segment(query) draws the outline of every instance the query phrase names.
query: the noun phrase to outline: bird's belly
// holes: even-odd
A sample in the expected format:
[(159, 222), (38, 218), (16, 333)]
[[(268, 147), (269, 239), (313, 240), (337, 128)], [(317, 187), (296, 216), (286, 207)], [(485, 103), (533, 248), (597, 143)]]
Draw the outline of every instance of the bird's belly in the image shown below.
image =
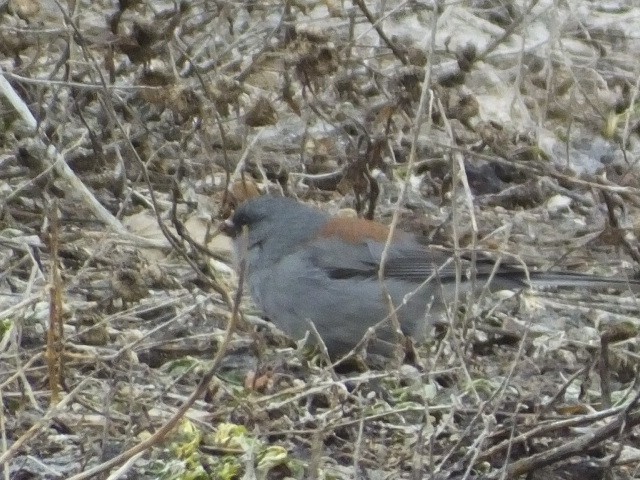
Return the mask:
[(428, 307), (434, 303), (423, 290), (408, 296), (415, 288), (414, 284), (392, 280), (385, 282), (386, 290), (392, 299), (390, 303), (378, 279), (331, 279), (319, 271), (307, 271), (303, 277), (285, 268), (254, 272), (249, 275), (249, 285), (254, 302), (278, 328), (294, 339), (304, 338), (308, 331), (313, 335), (310, 323), (312, 323), (332, 356), (346, 353), (359, 343), (371, 327), (375, 327), (375, 338), (383, 343), (396, 344), (401, 336), (394, 326), (394, 316), (398, 319), (402, 332), (420, 340), (425, 337), (431, 316)]

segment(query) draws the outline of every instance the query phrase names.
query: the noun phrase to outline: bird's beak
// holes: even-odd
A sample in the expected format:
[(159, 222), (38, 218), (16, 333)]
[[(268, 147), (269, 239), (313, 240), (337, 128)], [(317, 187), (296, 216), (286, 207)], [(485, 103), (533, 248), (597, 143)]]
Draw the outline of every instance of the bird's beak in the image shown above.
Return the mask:
[(231, 219), (226, 220), (220, 224), (219, 230), (226, 235), (232, 238), (233, 238), (237, 237), (240, 232), (236, 225), (235, 225)]

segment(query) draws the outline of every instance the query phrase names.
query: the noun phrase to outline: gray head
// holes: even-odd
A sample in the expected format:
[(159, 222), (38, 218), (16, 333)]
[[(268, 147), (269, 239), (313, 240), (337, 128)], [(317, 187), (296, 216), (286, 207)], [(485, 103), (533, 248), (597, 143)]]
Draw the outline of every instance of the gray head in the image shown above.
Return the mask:
[(241, 235), (244, 227), (248, 228), (248, 249), (260, 248), (263, 266), (277, 262), (285, 255), (291, 253), (302, 244), (315, 235), (328, 219), (328, 214), (286, 197), (261, 196), (248, 200), (237, 208), (231, 219), (227, 221), (224, 232), (235, 239)]

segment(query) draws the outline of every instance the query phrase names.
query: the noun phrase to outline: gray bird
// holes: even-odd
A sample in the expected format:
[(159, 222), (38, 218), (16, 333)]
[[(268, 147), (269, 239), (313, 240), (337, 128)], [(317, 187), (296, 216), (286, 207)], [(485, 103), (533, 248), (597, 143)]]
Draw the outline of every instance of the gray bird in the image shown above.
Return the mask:
[[(409, 233), (397, 232), (390, 244), (384, 264), (384, 283), (379, 280), (382, 256), (389, 233), (388, 226), (364, 219), (335, 217), (290, 198), (263, 196), (248, 200), (225, 222), (224, 231), (233, 238), (237, 255), (246, 255), (246, 278), (253, 301), (277, 327), (295, 340), (304, 338), (314, 325), (333, 360), (337, 359), (349, 352), (367, 336), (367, 351), (385, 356), (391, 356), (405, 334), (418, 342), (426, 338), (433, 323), (443, 317), (446, 307), (455, 298), (456, 266), (450, 253), (421, 245)], [(498, 265), (486, 259), (473, 263), (462, 260), (462, 280), (458, 285), (459, 295), (484, 288), (488, 281), (491, 290), (520, 289), (536, 285), (541, 286), (630, 289), (640, 290), (639, 281), (561, 272), (550, 273), (531, 272), (528, 277), (523, 269), (512, 265)], [(473, 266), (475, 279), (471, 281), (467, 275)], [(394, 328), (394, 316), (398, 320), (401, 332)], [(241, 235), (245, 226), (249, 235)], [(374, 326), (375, 333), (367, 332)]]

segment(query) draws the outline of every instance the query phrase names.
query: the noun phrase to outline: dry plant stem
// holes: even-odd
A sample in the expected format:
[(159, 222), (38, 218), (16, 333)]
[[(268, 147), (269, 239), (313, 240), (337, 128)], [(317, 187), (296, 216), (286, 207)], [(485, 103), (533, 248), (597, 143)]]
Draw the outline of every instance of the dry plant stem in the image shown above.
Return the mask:
[(509, 111), (514, 111), (514, 109), (518, 103), (522, 105), (523, 101), (520, 92), (522, 87), (522, 83), (525, 72), (524, 65), (524, 58), (526, 43), (526, 38), (524, 34), (520, 38), (520, 50), (518, 55), (517, 64), (517, 72), (516, 77), (513, 84), (512, 95)]
[[(360, 461), (361, 453), (363, 450), (362, 446), (363, 442), (364, 435), (365, 415), (360, 415), (358, 423), (358, 430), (356, 439), (354, 443), (353, 464), (354, 472), (358, 472), (360, 467)], [(359, 394), (357, 397), (359, 412), (364, 413), (364, 409), (362, 403), (362, 399)]]
[[(624, 153), (629, 143), (629, 132), (631, 120), (634, 109), (630, 107), (625, 110), (625, 118), (624, 129), (622, 134), (621, 147)], [(635, 74), (636, 81), (634, 85), (629, 103), (630, 106), (636, 105), (637, 100), (640, 88), (640, 73), (637, 66)], [(633, 163), (637, 166), (637, 160)]]
[[(591, 95), (584, 88), (580, 78), (576, 74), (575, 69), (571, 68), (568, 71), (572, 78), (575, 90), (580, 93), (582, 101), (585, 103), (604, 120), (607, 116), (606, 112), (593, 100)], [(570, 55), (566, 53), (564, 42), (558, 42), (558, 51), (563, 54), (562, 59), (567, 66), (571, 64)], [(584, 107), (576, 101), (575, 108), (582, 110)], [(575, 100), (575, 92), (571, 92), (572, 100)], [(573, 114), (572, 118), (577, 119), (577, 115)], [(569, 156), (567, 159), (567, 166), (569, 166)]]
[(42, 300), (42, 295), (38, 294), (39, 295), (33, 295), (6, 309), (0, 311), (0, 318), (10, 318), (15, 315), (23, 308), (32, 307), (37, 304), (38, 301)]
[[(352, 0), (354, 4), (358, 6), (366, 18), (376, 31), (380, 37), (397, 58), (401, 61), (403, 65), (407, 65), (408, 63), (405, 55), (388, 37), (384, 32), (378, 22), (368, 8), (363, 0)], [(437, 17), (437, 11), (436, 13), (436, 19)]]
[(64, 372), (63, 353), (64, 347), (62, 293), (63, 285), (58, 266), (59, 234), (59, 226), (57, 214), (58, 206), (57, 202), (54, 198), (49, 207), (48, 217), (49, 225), (49, 249), (51, 257), (50, 265), (49, 320), (47, 335), (47, 345), (46, 356), (48, 369), (49, 385), (51, 393), (51, 403), (54, 404), (58, 402), (61, 387), (64, 383)]
[(483, 452), (478, 458), (479, 461), (487, 460), (513, 445), (526, 442), (534, 438), (554, 435), (554, 432), (561, 430), (593, 424), (606, 418), (619, 414), (627, 409), (629, 404), (619, 406), (603, 411), (593, 413), (586, 415), (553, 421), (547, 421), (518, 436), (508, 440), (505, 440)]
[[(69, 186), (70, 190), (79, 195), (84, 201), (87, 206), (101, 223), (111, 228), (114, 232), (121, 233), (126, 233), (126, 228), (103, 206), (99, 203), (95, 197), (67, 164), (63, 155), (57, 151), (53, 145), (49, 145), (46, 149), (48, 158), (51, 162), (50, 165), (60, 177), (64, 179)], [(37, 144), (44, 146), (43, 142), (36, 140)]]
[[(454, 249), (453, 261), (455, 262), (455, 291), (451, 309), (456, 313), (459, 305), (459, 289), (462, 279), (459, 238), (458, 225), (459, 226), (457, 200), (458, 196), (457, 191), (458, 179), (462, 182), (465, 194), (466, 205), (472, 222), (472, 249), (471, 256), (472, 266), (475, 265), (476, 258), (475, 247), (477, 243), (477, 224), (474, 213), (473, 199), (461, 155), (453, 154), (451, 167), (453, 180), (452, 185), (453, 192), (452, 199), (452, 222)], [(455, 335), (451, 337), (453, 347), (460, 360), (460, 364), (477, 401), (480, 402), (480, 396), (477, 391), (466, 366), (464, 351)], [(455, 145), (455, 138), (442, 103), (437, 99), (438, 109), (441, 114), (448, 133), (451, 145)], [(455, 313), (449, 319), (450, 329), (456, 330)], [(463, 325), (462, 338), (466, 338), (466, 318)], [(469, 306), (473, 300), (473, 293), (469, 297)], [(471, 279), (472, 284), (475, 283), (475, 274)], [(469, 307), (466, 311), (472, 311)]]
[(230, 184), (234, 183), (239, 176), (243, 173), (245, 169), (245, 165), (250, 152), (254, 149), (253, 148), (260, 138), (262, 130), (259, 130), (249, 144), (245, 149), (242, 154), (241, 158), (239, 159), (230, 181)]
[[(423, 417), (420, 423), (420, 428), (416, 436), (415, 448), (412, 453), (411, 466), (412, 478), (419, 479), (423, 478), (422, 473), (425, 467), (425, 448), (428, 444), (428, 471), (433, 471), (433, 440), (437, 437), (430, 415), (430, 408), (429, 403), (425, 401), (423, 409)], [(424, 437), (430, 433), (428, 440)]]
[(55, 405), (52, 404), (45, 414), (28, 430), (12, 444), (10, 448), (4, 451), (0, 457), (0, 465), (3, 465), (24, 447), (26, 443), (42, 432), (49, 424), (51, 420), (59, 414), (67, 405), (71, 403), (79, 392), (83, 391), (86, 384), (88, 383), (89, 379), (85, 378), (70, 392)]
[(308, 469), (309, 480), (317, 480), (319, 477), (319, 473), (321, 468), (322, 450), (322, 446), (323, 442), (322, 437), (322, 430), (319, 428), (314, 431), (314, 432), (310, 442), (310, 456), (307, 471)]
[(12, 382), (19, 378), (22, 384), (21, 388), (24, 392), (20, 395), (25, 395), (29, 400), (34, 411), (39, 413), (42, 411), (36, 400), (35, 396), (25, 372), (27, 370), (31, 367), (33, 363), (40, 362), (42, 358), (43, 353), (41, 352), (34, 355), (23, 365), (20, 364), (21, 360), (19, 355), (15, 355), (17, 365), (15, 373), (5, 380), (0, 386), (0, 390), (4, 389)]
[[(336, 367), (340, 365), (348, 359), (353, 357), (365, 347), (371, 339), (375, 337), (375, 331), (376, 327), (380, 326), (389, 319), (390, 316), (386, 317), (375, 325), (371, 327), (369, 327), (362, 339), (348, 352), (329, 366), (334, 372)], [(328, 351), (324, 345), (325, 355), (329, 356), (328, 355)], [(319, 335), (316, 330), (315, 335)]]
[[(431, 61), (435, 39), (435, 32), (437, 28), (438, 17), (437, 12), (434, 16), (432, 28), (431, 30), (432, 34), (430, 44), (430, 49), (422, 83), (421, 95), (413, 124), (413, 134), (411, 148), (408, 160), (406, 171), (412, 172), (416, 160), (416, 156), (418, 140), (423, 122), (425, 117), (425, 107), (427, 104), (427, 96), (430, 99), (427, 120), (426, 130), (425, 134), (429, 133), (432, 125), (433, 93), (429, 88), (431, 76), (432, 65)], [(380, 267), (378, 273), (378, 279), (382, 287), (388, 306), (394, 328), (399, 332), (402, 332), (400, 326), (391, 297), (384, 281), (385, 273), (385, 267), (389, 251), (398, 222), (400, 206), (403, 204), (406, 193), (411, 178), (409, 173), (407, 174), (402, 184), (389, 228), (389, 232), (381, 256)], [(365, 7), (363, 0), (359, 0), (362, 4), (361, 9)]]
[[(93, 92), (94, 91), (104, 90), (104, 85), (97, 83), (85, 83), (59, 80), (24, 77), (13, 72), (3, 72), (0, 78), (5, 77), (20, 83), (23, 83), (29, 85), (35, 85), (47, 87), (72, 87), (80, 90)], [(113, 85), (108, 85), (109, 90), (117, 92), (122, 91), (135, 90), (145, 88), (149, 90), (156, 89), (159, 87), (140, 87), (133, 85), (129, 86)], [(0, 92), (6, 95), (5, 89), (0, 85)], [(38, 125), (34, 118), (33, 129)], [(9, 101), (13, 104), (13, 99)], [(29, 115), (33, 116), (29, 110)], [(31, 126), (30, 120), (28, 125)], [(22, 112), (19, 113), (22, 117)], [(0, 82), (2, 85), (2, 79)]]
[(97, 475), (125, 462), (154, 446), (158, 445), (164, 438), (178, 423), (193, 404), (205, 393), (223, 358), (230, 343), (237, 322), (244, 280), (244, 260), (242, 260), (237, 293), (234, 299), (231, 317), (222, 342), (209, 370), (203, 376), (196, 389), (169, 420), (156, 431), (151, 437), (119, 455), (91, 469), (69, 478), (68, 480), (81, 480), (93, 478)]
[[(615, 303), (607, 304), (601, 306), (597, 303), (582, 305), (565, 301), (556, 301), (551, 298), (539, 297), (540, 301), (545, 307), (556, 308), (571, 308), (578, 312), (586, 314), (611, 314), (611, 308), (604, 308), (612, 306), (619, 307)], [(638, 321), (637, 308), (630, 307), (629, 311), (616, 311), (616, 316), (619, 321), (628, 321), (635, 324)], [(630, 297), (633, 301), (637, 301), (637, 297)], [(587, 350), (591, 348), (586, 345)]]
[[(435, 141), (434, 140), (432, 145), (461, 152), (467, 155), (483, 160), (501, 165), (512, 167), (537, 176), (547, 176), (557, 180), (561, 180), (563, 184), (595, 189), (597, 190), (633, 196), (637, 198), (640, 197), (640, 188), (631, 187), (616, 185), (610, 182), (605, 179), (599, 178), (595, 181), (590, 181), (560, 173), (551, 167), (543, 168), (539, 168), (533, 167), (530, 163), (517, 162), (496, 156), (479, 153), (466, 148), (451, 145)], [(538, 163), (538, 167), (542, 165)]]
[(37, 120), (34, 118), (26, 104), (22, 101), (21, 97), (17, 94), (6, 79), (4, 75), (11, 75), (6, 73), (0, 68), (0, 92), (9, 102), (14, 108), (19, 115), (31, 129), (35, 130), (37, 127)]
[(135, 463), (145, 452), (139, 452), (138, 454), (133, 456), (127, 461), (119, 468), (115, 470), (112, 474), (107, 477), (106, 476), (106, 480), (114, 480), (121, 477), (129, 472), (133, 467)]
[[(618, 231), (622, 231), (619, 220), (615, 213), (615, 203), (610, 192), (604, 191), (602, 193), (607, 209), (609, 223), (612, 228)], [(633, 258), (636, 263), (640, 264), (640, 252), (637, 246), (631, 244), (623, 234), (620, 234), (618, 238), (629, 255)]]
[(464, 430), (458, 434), (460, 439), (454, 444), (444, 456), (440, 457), (440, 462), (432, 470), (434, 476), (440, 472), (444, 471), (444, 467), (452, 456), (463, 448), (464, 441), (469, 435), (473, 426), (484, 413), (485, 408), (498, 392), (496, 391), (489, 400), (481, 403), (476, 410), (474, 416)]
[[(449, 259), (441, 265), (426, 279), (411, 292), (405, 295), (401, 304), (397, 307), (392, 304), (390, 306), (390, 311), (388, 315), (377, 323), (368, 329), (364, 337), (346, 354), (335, 362), (332, 366), (334, 368), (356, 353), (366, 344), (368, 340), (375, 336), (375, 329), (383, 324), (393, 317), (397, 315), (397, 311), (411, 298), (415, 295), (421, 293), (422, 289), (430, 283), (437, 283), (439, 279), (439, 275), (440, 271), (447, 268), (452, 260)], [(426, 314), (429, 313), (427, 308)], [(438, 288), (442, 288), (441, 284)]]
[[(312, 386), (306, 385), (290, 388), (269, 396), (262, 397), (255, 399), (253, 405), (261, 408), (267, 411), (277, 411), (281, 410), (289, 405), (300, 403), (306, 398), (321, 392), (326, 392), (328, 388), (338, 385), (345, 391), (344, 382), (357, 383), (364, 383), (391, 378), (397, 378), (397, 372), (391, 371), (379, 373), (370, 371), (358, 376), (346, 378), (338, 382), (334, 381), (323, 381)], [(365, 419), (368, 421), (380, 419), (393, 415), (400, 414), (407, 412), (424, 412), (424, 407), (420, 406), (410, 406), (395, 409), (387, 412), (377, 413), (368, 415)], [(451, 405), (433, 405), (429, 407), (429, 412), (448, 412), (452, 409)], [(352, 420), (343, 420), (336, 425), (339, 427), (351, 426), (360, 422), (360, 417)], [(433, 375), (449, 372), (449, 370), (442, 372), (432, 372)], [(285, 400), (278, 400), (282, 397), (286, 397)], [(277, 432), (282, 434), (287, 432)]]
[(311, 331), (311, 335), (313, 335), (316, 340), (319, 347), (321, 351), (322, 356), (324, 360), (327, 364), (327, 368), (332, 376), (333, 380), (337, 381), (338, 377), (335, 371), (334, 367), (331, 363), (331, 361), (328, 350), (324, 341), (318, 331), (314, 323), (307, 319), (307, 323)]
[[(231, 164), (227, 148), (227, 135), (223, 126), (223, 122), (218, 111), (213, 109), (212, 115), (218, 128), (220, 135), (222, 146), (222, 151), (224, 163), (225, 179), (225, 184), (224, 193), (221, 205), (226, 205), (229, 186), (231, 185)], [(207, 86), (208, 84), (199, 71), (195, 68), (194, 72), (202, 88), (202, 92), (209, 92)], [(205, 150), (212, 159), (215, 155), (213, 153), (212, 148), (208, 140), (201, 142)], [(181, 51), (182, 55), (189, 59), (192, 65), (196, 64), (186, 51)]]
[(601, 396), (601, 402), (603, 407), (607, 409), (611, 407), (611, 374), (609, 356), (609, 340), (606, 334), (601, 334), (601, 345), (598, 365), (598, 369), (600, 378)]
[[(205, 251), (212, 254), (212, 257), (217, 260), (223, 261), (222, 256), (210, 251), (207, 247), (196, 242), (185, 227), (183, 222), (178, 217), (178, 206), (180, 195), (179, 184), (183, 177), (177, 178), (174, 176), (171, 182), (171, 191), (172, 201), (170, 211), (170, 215), (171, 221), (175, 229), (177, 236), (179, 237), (196, 251)], [(179, 168), (178, 172), (184, 171), (184, 168)], [(216, 232), (216, 234), (220, 232), (220, 225)]]
[(472, 443), (468, 448), (469, 452), (472, 453), (471, 458), (469, 459), (467, 468), (461, 480), (466, 480), (469, 476), (473, 467), (475, 466), (476, 460), (480, 452), (480, 448), (489, 436), (490, 434), (490, 430), (493, 425), (491, 425), (490, 419), (485, 416), (483, 418), (484, 423), (484, 427), (482, 431), (478, 436)]
[[(98, 241), (103, 240), (107, 240), (116, 245), (131, 245), (140, 248), (149, 248), (167, 251), (170, 249), (170, 244), (163, 240), (159, 240), (149, 239), (126, 232), (126, 233), (111, 234), (108, 232), (97, 232), (85, 231), (82, 233), (90, 239)], [(94, 254), (91, 258), (95, 257)]]
[(505, 29), (503, 34), (488, 45), (484, 51), (477, 56), (477, 61), (484, 61), (490, 53), (491, 53), (510, 36), (514, 33), (516, 29), (520, 26), (538, 3), (539, 0), (532, 0), (526, 10), (509, 25)]
[[(382, 419), (386, 417), (391, 417), (405, 413), (412, 412), (424, 412), (424, 407), (406, 407), (404, 408), (397, 408), (384, 413), (374, 414), (370, 414), (365, 417), (352, 420), (338, 422), (333, 426), (336, 428), (340, 428), (353, 425), (358, 424), (363, 420), (369, 422)], [(445, 414), (451, 411), (452, 407), (451, 405), (439, 405), (437, 406), (428, 408), (430, 412), (440, 412)], [(392, 375), (385, 376), (389, 379)]]
[(148, 342), (149, 338), (151, 338), (156, 334), (172, 324), (181, 321), (182, 317), (187, 317), (191, 310), (199, 308), (199, 305), (192, 305), (189, 310), (182, 312), (182, 314), (168, 320), (158, 325), (151, 329), (143, 335), (131, 342), (125, 345), (113, 353), (103, 358), (104, 361), (111, 361), (116, 360), (126, 353), (131, 351), (138, 345), (146, 341), (148, 345), (153, 346), (153, 343)]
[[(508, 447), (506, 453), (505, 458), (510, 458), (512, 450), (513, 445), (512, 440), (514, 437), (515, 431), (517, 424), (515, 417), (513, 414), (511, 420), (511, 425), (509, 434)], [(503, 465), (502, 474), (500, 480), (507, 480), (506, 475), (506, 465), (507, 464)], [(476, 459), (477, 461), (477, 456)]]
[[(261, 49), (253, 55), (253, 57), (246, 67), (235, 77), (236, 81), (241, 83), (245, 81), (248, 76), (253, 72), (259, 58), (264, 55), (264, 53), (272, 48), (271, 40), (277, 33), (281, 31), (286, 16), (289, 9), (287, 5), (283, 10), (277, 25), (269, 32), (264, 40), (263, 40)], [(284, 3), (289, 3), (288, 1)]]
[[(383, 287), (383, 292), (387, 294), (386, 297), (389, 308), (389, 314), (377, 323), (369, 328), (363, 338), (347, 353), (336, 361), (331, 366), (333, 369), (355, 354), (362, 349), (370, 339), (374, 337), (376, 328), (382, 325), (386, 322), (391, 319), (395, 326), (398, 327), (397, 315), (397, 311), (412, 297), (420, 292), (424, 286), (431, 282), (438, 281), (438, 274), (441, 269), (445, 269), (448, 265), (450, 261), (447, 261), (412, 291), (405, 295), (401, 304), (397, 307), (393, 305), (387, 291), (383, 280), (380, 280), (380, 272), (378, 277)], [(384, 266), (386, 256), (383, 249), (381, 260), (381, 266)], [(389, 235), (384, 248), (388, 248), (390, 237)]]
[[(41, 146), (46, 150), (52, 167), (60, 177), (66, 181), (72, 191), (79, 195), (98, 220), (117, 232), (125, 232), (126, 230), (122, 224), (104, 207), (100, 204), (86, 186), (84, 185), (67, 164), (62, 154), (59, 153), (53, 145), (46, 143), (40, 139), (33, 139)], [(4, 77), (4, 72), (0, 68), (0, 94), (7, 98), (26, 124), (36, 133), (37, 123), (27, 106), (15, 92), (11, 86)]]
[[(477, 258), (477, 244), (478, 228), (474, 210), (473, 197), (469, 184), (462, 156), (462, 154), (453, 154), (452, 163), (452, 175), (453, 179), (452, 186), (453, 193), (452, 218), (452, 222), (454, 246), (454, 260), (456, 263), (456, 292), (453, 305), (454, 311), (458, 308), (459, 293), (458, 288), (460, 284), (461, 278), (460, 247), (459, 242), (458, 224), (457, 192), (458, 178), (462, 184), (466, 206), (470, 217), (472, 238), (471, 239), (471, 260), (472, 270), (471, 275), (472, 292), (475, 288), (476, 279), (474, 270)], [(441, 114), (451, 145), (455, 145), (455, 136), (451, 125), (446, 115), (446, 111), (438, 99), (438, 109)], [(463, 326), (462, 338), (466, 337), (466, 333), (468, 318), (471, 308), (468, 308), (466, 317)], [(469, 295), (469, 305), (470, 307), (474, 300), (473, 292)]]
[[(42, 79), (25, 77), (12, 72), (3, 72), (2, 76), (24, 84), (48, 87), (71, 87), (78, 90), (91, 92), (108, 90), (109, 91), (118, 93), (136, 90), (159, 91), (164, 87), (131, 85), (115, 85), (111, 84), (105, 85), (98, 83), (83, 83), (71, 81), (66, 81), (50, 79)], [(3, 92), (2, 87), (0, 87), (0, 92)]]
[[(485, 408), (497, 399), (499, 399), (506, 390), (512, 378), (519, 360), (523, 355), (527, 337), (528, 330), (526, 330), (520, 343), (519, 349), (508, 373), (505, 377), (501, 384), (495, 391), (487, 401), (481, 403), (477, 410), (476, 414), (470, 422), (466, 429), (460, 435), (460, 439), (441, 460), (434, 473), (436, 473), (442, 469), (449, 457), (453, 456), (455, 452), (457, 452), (465, 438), (468, 436), (472, 427), (481, 416), (484, 415)], [(494, 415), (499, 406), (499, 402), (496, 403), (490, 414)], [(475, 389), (474, 392), (478, 395)], [(477, 457), (474, 453), (474, 457), (477, 458)]]
[[(5, 412), (5, 408), (0, 409), (0, 447), (2, 452), (7, 452), (7, 438), (6, 431)], [(3, 475), (5, 480), (10, 480), (10, 475), (9, 467), (7, 464), (3, 464)], [(2, 390), (0, 387), (0, 405), (4, 405), (4, 399), (2, 394)]]
[[(538, 121), (541, 126), (546, 119), (553, 101), (551, 88), (546, 88), (540, 112), (540, 117)], [(560, 29), (555, 19), (554, 18), (551, 22), (552, 29), (549, 39), (552, 44), (556, 44), (561, 41), (560, 33)], [(565, 145), (566, 148), (565, 155), (568, 162), (569, 157), (569, 142), (571, 127), (572, 129), (573, 119), (571, 119), (568, 125), (567, 138)], [(545, 80), (547, 86), (551, 86), (553, 83), (554, 68), (547, 68)], [(553, 49), (547, 48), (545, 56), (545, 63), (550, 66), (554, 65), (553, 56)]]
[(586, 367), (583, 367), (570, 376), (564, 383), (552, 399), (542, 406), (539, 416), (543, 415), (549, 411), (564, 395), (571, 384), (578, 378), (585, 373)]
[[(514, 478), (555, 463), (585, 452), (589, 448), (615, 436), (621, 435), (629, 431), (634, 427), (640, 424), (640, 410), (628, 411), (636, 406), (639, 396), (637, 395), (618, 416), (608, 424), (593, 430), (571, 441), (563, 443), (557, 447), (514, 462), (506, 467), (507, 478)], [(494, 474), (487, 478), (497, 478)]]
[[(524, 356), (524, 352), (527, 341), (530, 324), (527, 327), (520, 341), (518, 352), (512, 362), (508, 373), (497, 390), (495, 395), (493, 395), (491, 401), (495, 403), (495, 407), (492, 409), (491, 414), (494, 418), (500, 404), (500, 400), (502, 400), (502, 395), (506, 392), (507, 388), (510, 384), (520, 360)], [(472, 463), (475, 464), (479, 456), (480, 452), (474, 452)], [(511, 415), (515, 415), (515, 410)], [(515, 405), (514, 409), (518, 407)]]
[(577, 203), (582, 204), (586, 208), (592, 208), (595, 206), (595, 202), (593, 198), (590, 194), (586, 194), (579, 192), (573, 191), (567, 188), (562, 187), (555, 182), (546, 177), (542, 177), (537, 180), (540, 186), (555, 193), (569, 197)]
[[(203, 274), (193, 260), (187, 253), (182, 246), (179, 240), (165, 225), (160, 215), (160, 210), (152, 183), (149, 177), (148, 170), (144, 161), (142, 160), (127, 136), (131, 153), (138, 163), (142, 171), (145, 182), (149, 189), (149, 193), (153, 206), (153, 211), (156, 217), (157, 223), (163, 234), (172, 246), (187, 262), (201, 279), (214, 289), (223, 299), (228, 306), (233, 307), (233, 302), (225, 288), (216, 281)], [(118, 118), (114, 115), (117, 124), (122, 133), (126, 136), (126, 130)]]

